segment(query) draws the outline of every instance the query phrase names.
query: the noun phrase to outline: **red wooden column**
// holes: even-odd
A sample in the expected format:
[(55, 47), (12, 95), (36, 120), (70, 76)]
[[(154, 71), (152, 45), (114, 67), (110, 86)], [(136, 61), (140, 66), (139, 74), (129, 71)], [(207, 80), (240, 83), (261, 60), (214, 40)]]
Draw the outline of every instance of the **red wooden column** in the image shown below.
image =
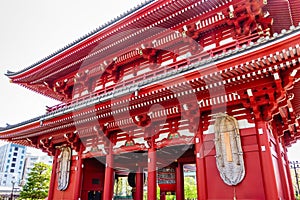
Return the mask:
[(103, 199), (108, 200), (112, 200), (113, 198), (114, 180), (114, 174), (113, 163), (114, 165), (113, 159), (112, 148), (112, 144), (109, 144), (109, 148), (108, 153), (106, 157), (106, 162), (105, 177), (104, 184)]
[(287, 157), (287, 150), (285, 145), (283, 141), (282, 140), (282, 144), (284, 151), (284, 157), (285, 165), (285, 169), (287, 173), (286, 174), (288, 183), (290, 187), (289, 188), (289, 193), (292, 199), (293, 200), (295, 200), (295, 192), (293, 186), (292, 178), (289, 165), (289, 161)]
[(143, 198), (143, 192), (144, 178), (143, 169), (142, 167), (138, 167), (136, 174), (136, 190), (134, 199), (137, 200), (142, 200)]
[[(146, 199), (156, 200), (157, 198), (157, 183), (156, 160), (156, 150), (154, 146), (154, 142), (151, 142), (151, 146), (148, 151), (148, 180), (147, 184), (148, 190), (147, 196), (148, 198)], [(155, 139), (150, 139), (153, 140)]]
[(166, 200), (166, 196), (165, 192), (160, 192), (160, 200)]
[(76, 163), (76, 170), (75, 181), (75, 185), (74, 200), (76, 200), (80, 199), (80, 197), (82, 189), (82, 172), (83, 174), (82, 165), (82, 155), (84, 148), (84, 147), (80, 142), (79, 146), (80, 145), (78, 152), (78, 156), (76, 158), (77, 162)]
[[(282, 147), (282, 145), (278, 137), (278, 135), (281, 133), (278, 133), (276, 128), (273, 128), (272, 130), (274, 134), (273, 133), (276, 144), (276, 149), (278, 161), (278, 166), (280, 174), (281, 184), (283, 191), (284, 199), (292, 199), (290, 198), (289, 185), (287, 175), (285, 167), (285, 161), (283, 156), (281, 156), (285, 153), (281, 151), (284, 149), (280, 147)], [(276, 124), (274, 123), (273, 122), (273, 126), (276, 127)]]
[(203, 143), (204, 143), (203, 133), (202, 126), (203, 128), (203, 124), (201, 120), (200, 119), (199, 126), (199, 127), (195, 137), (194, 144), (195, 142), (196, 168), (197, 190), (197, 192), (198, 200), (206, 200), (207, 198), (207, 193), (206, 174), (206, 168), (204, 151), (205, 151)]
[(54, 156), (52, 168), (51, 179), (49, 187), (48, 196), (48, 200), (54, 200), (54, 195), (53, 197), (55, 188), (56, 174), (57, 167), (58, 157), (60, 152), (57, 148), (55, 151), (55, 155)]
[(176, 200), (184, 200), (184, 181), (183, 166), (182, 164), (178, 162), (178, 164), (176, 168)]
[(266, 122), (261, 119), (256, 119), (255, 121), (256, 126), (257, 136), (260, 153), (260, 160), (262, 168), (263, 181), (265, 194), (266, 199), (279, 199), (279, 197), (275, 175), (274, 167), (272, 157), (272, 152), (270, 146), (270, 142), (269, 133), (266, 124)]

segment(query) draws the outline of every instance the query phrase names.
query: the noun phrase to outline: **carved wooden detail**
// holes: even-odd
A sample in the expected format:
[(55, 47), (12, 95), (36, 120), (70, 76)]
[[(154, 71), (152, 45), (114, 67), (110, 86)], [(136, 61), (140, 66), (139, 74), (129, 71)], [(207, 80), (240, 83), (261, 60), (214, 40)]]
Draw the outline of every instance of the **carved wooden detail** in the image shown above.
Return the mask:
[(223, 12), (225, 16), (228, 16), (227, 24), (229, 25), (233, 25), (235, 29), (235, 32), (237, 36), (245, 35), (249, 35), (251, 33), (255, 31), (260, 32), (267, 29), (270, 30), (271, 24), (272, 26), (273, 20), (270, 18), (268, 18), (267, 13), (263, 13), (263, 12), (262, 8), (264, 4), (260, 3), (262, 2), (258, 0), (250, 0), (248, 1), (240, 4), (234, 5), (230, 5), (227, 11)]
[(78, 152), (80, 148), (81, 142), (81, 140), (77, 132), (76, 131), (74, 132), (68, 133), (63, 136), (65, 137), (68, 144), (70, 144), (71, 148)]
[(43, 151), (48, 153), (48, 155), (52, 156), (56, 155), (55, 154), (56, 149), (54, 144), (52, 140), (52, 137), (48, 138), (47, 138), (40, 141), (40, 142), (42, 145), (42, 147)]

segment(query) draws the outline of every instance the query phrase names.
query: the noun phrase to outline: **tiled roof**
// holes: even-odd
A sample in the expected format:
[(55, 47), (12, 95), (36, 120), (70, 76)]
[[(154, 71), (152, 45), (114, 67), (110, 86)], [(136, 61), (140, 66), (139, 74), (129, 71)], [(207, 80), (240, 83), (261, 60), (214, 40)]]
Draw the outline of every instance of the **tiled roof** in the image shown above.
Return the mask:
[(43, 115), (27, 120), (16, 124), (11, 125), (9, 124), (8, 123), (6, 127), (0, 127), (0, 131), (3, 131), (19, 127), (23, 125), (30, 124), (30, 123), (38, 121), (39, 119), (46, 116), (46, 115), (47, 114)]

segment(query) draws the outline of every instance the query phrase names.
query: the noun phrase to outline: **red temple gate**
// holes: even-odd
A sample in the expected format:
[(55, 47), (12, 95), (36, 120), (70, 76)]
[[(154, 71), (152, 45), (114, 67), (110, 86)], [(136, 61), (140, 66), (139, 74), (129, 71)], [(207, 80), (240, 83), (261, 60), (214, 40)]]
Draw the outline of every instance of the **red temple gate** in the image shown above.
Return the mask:
[[(182, 1), (163, 1), (149, 1), (35, 64), (17, 72), (8, 72), (7, 75), (13, 82), (62, 102), (58, 105), (47, 109), (46, 114), (24, 122), (0, 129), (0, 138), (12, 142), (41, 149), (54, 157), (53, 168), (48, 199), (112, 199), (114, 195), (114, 187), (115, 177), (133, 174), (134, 186), (133, 199), (143, 199), (144, 185), (147, 185), (147, 199), (156, 199), (157, 186), (161, 186), (161, 199), (165, 198), (165, 192), (174, 192), (177, 199), (184, 199), (183, 164), (196, 164), (197, 193), (199, 199), (294, 199), (294, 192), (292, 186), (286, 152), (288, 147), (299, 138), (299, 94), (300, 30), (298, 13), (300, 5), (296, 0), (222, 0)], [(145, 180), (144, 169), (147, 173), (147, 182)]]

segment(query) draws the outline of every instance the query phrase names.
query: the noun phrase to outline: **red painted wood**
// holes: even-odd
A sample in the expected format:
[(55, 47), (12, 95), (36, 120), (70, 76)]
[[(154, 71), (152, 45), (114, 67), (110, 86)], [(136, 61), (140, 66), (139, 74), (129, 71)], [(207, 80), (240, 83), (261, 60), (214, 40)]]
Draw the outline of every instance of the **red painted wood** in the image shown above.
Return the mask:
[(49, 200), (55, 200), (54, 197), (55, 184), (56, 178), (56, 174), (57, 166), (59, 151), (57, 148), (55, 151), (54, 159), (53, 160), (52, 169), (51, 178), (49, 186), (48, 197)]
[(176, 171), (176, 200), (184, 200), (184, 181), (183, 166), (182, 164), (178, 162), (177, 164)]
[(273, 31), (279, 33), (280, 33), (282, 29), (289, 29), (289, 28), (292, 24), (292, 20), (290, 14), (290, 5), (288, 1), (287, 0), (281, 1), (283, 0), (271, 0), (273, 1), (268, 1), (268, 5), (266, 7), (267, 10), (269, 11), (270, 15), (273, 19)]
[(166, 196), (165, 192), (161, 192), (160, 195), (160, 200), (166, 200)]
[[(244, 154), (245, 163), (246, 175), (243, 181), (235, 187), (227, 185), (224, 183), (220, 176), (216, 166), (216, 161), (214, 156), (206, 156), (205, 163), (206, 170), (206, 174), (207, 198), (203, 198), (201, 192), (200, 190), (200, 199), (234, 199), (234, 193), (236, 193), (236, 199), (265, 199), (265, 195), (263, 186), (262, 175), (260, 171), (260, 163), (259, 165), (260, 160), (258, 152), (249, 152)], [(254, 185), (256, 187), (250, 187)]]
[(287, 155), (287, 149), (283, 141), (283, 140), (282, 138), (281, 142), (283, 149), (284, 152), (283, 153), (284, 166), (286, 174), (285, 179), (287, 180), (286, 182), (288, 183), (289, 197), (290, 198), (293, 200), (295, 200), (295, 193), (293, 185), (292, 176), (290, 170), (289, 161)]
[(208, 186), (206, 182), (206, 173), (207, 175), (205, 161), (204, 151), (205, 149), (203, 145), (204, 145), (204, 139), (202, 129), (202, 122), (200, 122), (199, 125), (199, 129), (196, 134), (195, 139), (195, 150), (196, 170), (197, 188), (197, 192), (198, 200), (203, 200), (207, 199), (207, 188)]
[[(177, 160), (181, 162), (196, 162), (196, 170), (198, 199), (232, 199), (236, 195), (236, 199), (293, 199), (293, 191), (285, 145), (281, 151), (280, 145), (289, 144), (299, 137), (296, 133), (285, 139), (278, 138), (285, 128), (280, 128), (278, 134), (273, 138), (266, 125), (265, 121), (257, 119), (255, 128), (242, 129), (241, 133), (246, 172), (245, 178), (241, 183), (234, 187), (226, 185), (220, 177), (216, 165), (214, 143), (214, 134), (203, 135), (203, 129), (207, 130), (209, 125), (213, 124), (213, 119), (210, 115), (212, 106), (206, 106), (200, 109), (205, 112), (200, 128), (196, 135), (194, 147), (195, 157), (185, 155)], [(233, 114), (231, 105), (240, 108), (247, 107), (247, 112), (235, 113), (239, 119), (244, 119), (253, 124), (253, 111), (256, 116), (261, 116), (259, 109), (268, 111), (270, 105), (278, 106), (276, 101), (269, 94), (273, 92), (277, 94), (287, 92), (274, 82), (272, 66), (276, 65), (282, 67), (279, 71), (288, 77), (290, 72), (284, 68), (294, 60), (297, 66), (291, 66), (290, 70), (299, 68), (297, 59), (300, 55), (299, 48), (295, 52), (290, 49), (291, 59), (283, 52), (299, 44), (299, 34), (284, 40), (275, 40), (254, 51), (250, 48), (246, 53), (235, 54), (231, 59), (225, 59), (221, 62), (207, 63), (206, 67), (201, 69), (201, 74), (196, 70), (184, 75), (184, 81), (191, 80), (199, 83), (194, 83), (193, 88), (198, 89), (206, 83), (216, 83), (215, 79), (228, 80), (232, 79), (232, 83), (224, 85), (226, 94), (233, 93), (240, 95), (241, 99), (227, 103), (227, 112)], [(176, 69), (231, 50), (257, 40), (258, 34), (240, 37), (238, 41), (234, 41), (228, 44), (219, 46), (222, 39), (235, 37), (232, 28), (225, 25), (225, 19), (217, 23), (225, 27), (217, 27), (213, 23), (197, 31), (200, 36), (199, 44), (206, 46), (216, 43), (217, 47), (208, 52), (197, 52), (186, 39), (179, 38), (173, 46), (175, 51), (180, 55), (189, 51), (193, 53), (192, 57), (174, 63), (168, 66), (157, 67), (151, 71), (109, 86), (93, 93), (90, 87), (104, 85), (119, 77), (113, 75), (117, 70), (121, 74), (131, 75), (139, 70), (143, 70), (141, 63), (151, 68), (152, 63), (148, 60), (157, 60), (158, 64), (171, 59), (176, 60), (177, 55), (167, 52), (158, 52), (156, 56), (149, 58), (145, 50), (142, 58), (135, 49), (117, 50), (112, 54), (100, 59), (93, 57), (94, 61), (86, 64), (86, 68), (92, 69), (100, 65), (103, 59), (109, 60), (110, 67), (103, 78), (97, 77), (99, 71), (95, 71), (92, 78), (97, 78), (96, 82), (85, 85), (84, 75), (77, 83), (81, 82), (81, 87), (74, 90), (79, 93), (88, 88), (92, 92), (87, 95), (54, 107), (48, 110), (50, 112), (92, 97), (110, 92), (116, 87), (120, 88), (161, 75), (172, 69)], [(82, 120), (83, 139), (87, 140), (94, 136), (94, 125), (110, 123), (110, 130), (120, 131), (115, 119), (111, 114), (111, 101), (107, 101), (43, 121), (43, 127), (39, 121), (6, 131), (2, 135), (7, 134), (7, 138), (23, 137), (17, 142), (27, 145), (36, 146), (47, 150), (43, 144), (39, 143), (40, 139), (53, 137), (53, 145), (59, 145), (67, 143), (62, 134), (73, 132), (77, 127), (71, 123), (75, 120)], [(113, 154), (148, 149), (142, 146), (134, 146), (117, 149), (106, 156), (106, 171), (103, 165), (90, 158), (96, 154), (98, 158), (104, 155), (102, 151), (83, 155), (79, 153), (80, 159), (76, 161), (73, 157), (70, 175), (70, 186), (64, 191), (58, 191), (56, 174), (57, 166), (57, 154), (54, 160), (49, 193), (49, 199), (78, 199), (87, 200), (88, 192), (93, 191), (101, 192), (104, 200), (110, 200), (113, 196), (114, 171), (113, 166)], [(171, 14), (194, 3), (193, 1), (169, 1), (165, 0), (156, 2), (101, 31), (32, 69), (10, 78), (17, 81), (24, 80), (24, 85), (38, 75), (40, 78), (86, 56), (96, 43), (92, 43), (107, 34), (123, 26), (120, 31), (138, 27), (146, 27), (148, 19), (153, 23)], [(138, 91), (137, 99), (132, 99), (131, 94), (120, 97), (116, 101), (128, 100), (133, 107), (130, 111), (133, 117), (147, 113), (150, 106), (140, 106), (142, 101), (163, 99), (169, 95), (169, 91), (157, 91), (179, 83), (183, 85), (173, 89), (185, 92), (187, 88), (182, 81), (182, 77), (176, 76), (160, 83), (142, 88)], [(291, 24), (290, 9), (293, 21), (298, 23), (299, 0), (271, 0), (264, 9), (269, 11), (274, 18), (274, 32), (280, 32), (282, 28), (288, 29)], [(202, 2), (200, 6), (173, 19), (163, 22), (165, 28), (172, 27), (181, 31), (184, 24), (192, 25), (186, 33), (198, 38), (192, 27), (197, 21), (213, 16), (216, 12), (221, 13), (227, 5), (223, 5), (212, 12), (208, 12), (193, 19), (194, 12), (209, 10), (210, 2)], [(148, 199), (156, 199), (156, 154), (154, 141), (148, 152)], [(184, 199), (182, 163), (177, 166), (176, 187), (176, 199)], [(69, 85), (74, 85), (74, 77), (79, 65), (75, 65), (72, 69), (53, 75), (58, 80), (70, 79)], [(27, 84), (29, 88), (57, 98), (66, 97), (45, 86)], [(135, 199), (142, 199), (143, 193), (143, 176), (139, 172), (136, 177), (137, 185)], [(179, 139), (160, 143), (155, 147), (162, 148), (169, 145), (180, 145), (184, 140)], [(211, 93), (203, 90), (199, 92), (194, 92), (199, 100), (210, 100)], [(292, 101), (296, 114), (300, 112), (298, 106), (300, 99), (297, 95), (297, 85), (291, 92), (295, 93), (295, 97)], [(257, 100), (255, 104), (249, 105), (249, 98), (246, 94), (247, 88), (252, 88)], [(175, 106), (180, 109), (180, 102), (174, 101), (162, 101), (164, 108), (171, 108)], [(166, 35), (162, 34), (146, 39), (145, 44), (151, 43), (155, 39), (159, 40)], [(126, 140), (125, 134), (113, 135), (116, 141)], [(115, 56), (123, 57), (119, 61), (119, 67), (110, 61)], [(31, 137), (39, 142), (29, 144), (26, 137)], [(249, 1), (232, 0), (232, 5)], [(261, 78), (264, 69), (268, 71), (268, 77)], [(277, 52), (283, 55), (276, 59), (271, 56)], [(94, 113), (98, 117), (95, 121), (83, 122), (94, 117)], [(128, 107), (127, 102), (117, 105), (121, 108)], [(176, 119), (181, 114), (174, 114), (167, 117)], [(127, 118), (121, 111), (118, 115), (121, 119)], [(99, 178), (99, 184), (93, 184), (91, 180)], [(136, 53), (133, 57), (127, 59), (129, 52)], [(142, 16), (149, 11), (154, 11), (147, 15), (147, 20)], [(152, 122), (161, 120), (161, 116), (151, 120)], [(181, 23), (182, 16), (186, 16), (187, 20)], [(124, 128), (131, 128), (135, 125), (129, 124)], [(167, 48), (171, 45), (165, 43), (162, 47)], [(224, 70), (220, 76), (216, 75), (220, 70)], [(136, 23), (125, 25), (135, 19)], [(165, 193), (161, 193), (162, 199), (166, 198)], [(58, 129), (69, 124), (69, 128)], [(103, 144), (103, 138), (99, 138), (99, 143)], [(222, 2), (211, 0), (212, 4)], [(184, 103), (189, 103), (190, 99), (186, 98)], [(259, 129), (263, 130), (263, 134), (259, 134)], [(170, 6), (163, 6), (167, 1)], [(83, 162), (86, 168), (80, 167)], [(203, 80), (195, 81), (195, 77)], [(233, 77), (241, 81), (233, 81)], [(141, 94), (145, 95), (140, 99)], [(123, 39), (120, 37), (115, 40)]]
[[(204, 140), (199, 140), (199, 143), (195, 143), (195, 149), (198, 144), (200, 149), (199, 153), (203, 152), (202, 157), (200, 159), (196, 158), (196, 165), (197, 185), (199, 189), (198, 199), (233, 199), (235, 190), (237, 200), (238, 199), (265, 199), (265, 195), (262, 174), (261, 169), (260, 158), (258, 149), (252, 149), (249, 151), (244, 151), (244, 157), (246, 173), (245, 177), (241, 183), (234, 187), (226, 185), (222, 180), (217, 169), (216, 164), (215, 153), (213, 141), (214, 137), (213, 136), (214, 134), (205, 135)], [(242, 143), (244, 150), (244, 145), (249, 146), (247, 145), (257, 144), (256, 137), (251, 139), (252, 141), (248, 138), (252, 135), (256, 135), (256, 132), (255, 128), (250, 128), (246, 129), (241, 129)], [(202, 159), (204, 162), (203, 166), (199, 167)], [(255, 187), (248, 187), (254, 184), (255, 182)], [(200, 141), (203, 145), (199, 145)], [(198, 161), (200, 164), (197, 164), (197, 159)], [(206, 197), (203, 195), (207, 195)]]
[[(76, 187), (73, 181), (75, 180), (76, 174), (75, 168), (76, 164), (75, 160), (75, 156), (72, 156), (70, 171), (69, 184), (66, 190), (62, 191), (58, 190), (58, 178), (59, 177), (55, 176), (55, 183), (54, 187), (53, 198), (54, 200), (59, 199), (64, 199), (68, 200), (73, 198), (75, 193)], [(60, 167), (58, 166), (57, 166), (58, 168)]]
[(138, 167), (138, 169), (136, 173), (136, 189), (134, 199), (137, 200), (143, 199), (144, 181), (144, 174), (142, 169), (143, 169), (142, 167)]
[[(275, 129), (273, 128), (272, 130), (276, 144), (276, 150), (278, 162), (278, 166), (280, 175), (281, 183), (282, 183), (281, 186), (283, 190), (283, 195), (284, 199), (291, 199), (290, 197), (290, 193), (287, 176), (285, 168), (283, 153), (284, 155), (284, 152), (282, 152), (282, 146), (279, 140), (278, 135), (277, 129)], [(274, 127), (276, 127), (274, 122)]]
[[(267, 127), (266, 126), (266, 122), (257, 119), (256, 124), (256, 128), (258, 140), (258, 144), (260, 148), (260, 159), (262, 174), (263, 181), (265, 194), (266, 199), (278, 199), (279, 197), (279, 192), (276, 183), (277, 183), (275, 175), (274, 167), (270, 145), (270, 139), (268, 133)], [(259, 129), (262, 130), (263, 134), (259, 134)], [(264, 148), (264, 151), (261, 149)]]
[(82, 167), (83, 162), (82, 157), (83, 150), (84, 148), (82, 144), (81, 143), (78, 153), (76, 164), (77, 173), (76, 174), (74, 183), (76, 187), (74, 194), (74, 200), (81, 199), (82, 185), (83, 172)]
[[(81, 192), (81, 199), (83, 200), (87, 200), (88, 198), (88, 193), (92, 191), (97, 191), (101, 193), (101, 198), (103, 199), (104, 180), (105, 174), (105, 168), (104, 164), (95, 158), (87, 158), (83, 160), (84, 169), (83, 167), (83, 178)], [(93, 180), (97, 180), (98, 183), (94, 183), (93, 185)]]
[(289, 0), (291, 9), (291, 12), (293, 20), (294, 25), (297, 26), (300, 22), (300, 1), (298, 0)]
[(103, 199), (111, 200), (113, 197), (114, 178), (113, 160), (114, 159), (111, 151), (111, 149), (109, 153), (106, 157), (106, 164), (104, 184)]
[(147, 195), (148, 199), (155, 200), (157, 199), (157, 179), (156, 162), (157, 158), (156, 157), (156, 150), (153, 145), (152, 145), (150, 149), (148, 151), (148, 179), (147, 186), (148, 190), (147, 191)]

